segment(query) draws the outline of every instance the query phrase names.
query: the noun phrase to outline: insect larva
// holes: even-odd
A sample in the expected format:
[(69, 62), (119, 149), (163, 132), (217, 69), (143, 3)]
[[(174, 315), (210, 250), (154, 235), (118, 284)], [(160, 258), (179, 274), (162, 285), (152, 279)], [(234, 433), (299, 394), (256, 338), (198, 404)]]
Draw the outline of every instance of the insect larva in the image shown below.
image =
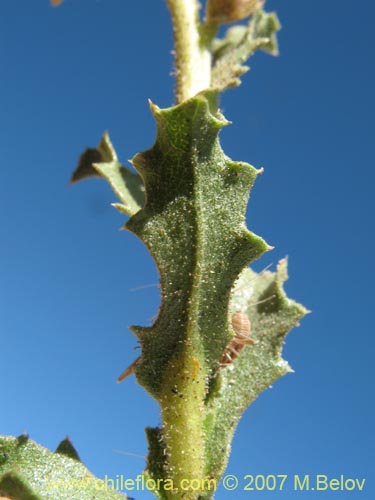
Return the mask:
[(251, 330), (251, 326), (250, 321), (247, 315), (243, 312), (237, 311), (232, 316), (231, 321), (233, 329), (235, 334), (225, 349), (220, 360), (219, 364), (220, 368), (228, 366), (237, 358), (243, 349), (247, 345), (253, 345), (257, 342), (250, 337)]

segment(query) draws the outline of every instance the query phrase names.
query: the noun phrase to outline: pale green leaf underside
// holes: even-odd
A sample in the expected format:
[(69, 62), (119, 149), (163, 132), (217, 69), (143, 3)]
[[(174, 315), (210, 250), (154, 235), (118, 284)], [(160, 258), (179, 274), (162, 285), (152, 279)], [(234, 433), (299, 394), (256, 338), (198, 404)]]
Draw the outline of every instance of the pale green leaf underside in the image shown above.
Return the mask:
[(113, 204), (117, 209), (129, 216), (133, 215), (140, 210), (144, 203), (144, 185), (140, 176), (124, 167), (118, 160), (115, 151), (107, 133), (105, 133), (96, 149), (87, 149), (81, 156), (78, 166), (74, 172), (71, 181), (73, 183), (88, 177), (98, 176), (106, 179), (121, 202)]
[(144, 202), (144, 187), (140, 176), (131, 172), (124, 167), (116, 160), (109, 163), (97, 163), (93, 164), (94, 167), (99, 174), (106, 179), (122, 203), (115, 203), (114, 206), (124, 213), (131, 216), (140, 210)]
[(250, 69), (244, 65), (245, 61), (254, 54), (256, 50), (260, 49), (274, 55), (278, 55), (278, 47), (276, 35), (281, 26), (275, 13), (267, 13), (259, 8), (250, 19), (248, 26), (236, 26), (229, 28), (224, 38), (214, 40), (214, 57), (211, 82), (211, 87), (221, 91), (240, 84), (240, 76)]
[(278, 378), (292, 371), (288, 364), (281, 356), (282, 347), (286, 335), (308, 311), (301, 305), (288, 298), (283, 289), (283, 284), (287, 278), (287, 263), (285, 258), (279, 264), (275, 273), (264, 271), (258, 274), (248, 268), (244, 270), (236, 284), (231, 303), (231, 312), (241, 311), (247, 314), (251, 322), (251, 337), (257, 341), (256, 345), (246, 347), (232, 365), (219, 371), (216, 379), (213, 384), (213, 389), (207, 403), (207, 431), (210, 436), (209, 442), (212, 447), (209, 454), (211, 461), (209, 472), (216, 476), (221, 474), (226, 464), (230, 449), (230, 443), (237, 423), (243, 412), (258, 396), (261, 392), (272, 385)]
[(60, 453), (53, 453), (23, 436), (19, 438), (0, 436), (0, 495), (7, 496), (13, 500), (126, 500), (126, 496), (107, 488), (105, 482), (94, 477), (83, 464)]

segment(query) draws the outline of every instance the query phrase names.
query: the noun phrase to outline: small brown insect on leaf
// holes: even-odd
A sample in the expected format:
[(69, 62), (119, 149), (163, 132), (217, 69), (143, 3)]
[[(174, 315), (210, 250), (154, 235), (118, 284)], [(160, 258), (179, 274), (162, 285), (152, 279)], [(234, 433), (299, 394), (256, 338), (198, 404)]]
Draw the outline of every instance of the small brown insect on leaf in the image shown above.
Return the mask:
[[(219, 363), (219, 367), (222, 368), (230, 366), (239, 355), (245, 346), (249, 345), (253, 345), (257, 343), (255, 340), (250, 337), (251, 331), (251, 324), (247, 315), (240, 311), (238, 311), (233, 314), (231, 319), (232, 327), (235, 333), (234, 337), (230, 341), (223, 353)], [(135, 361), (128, 366), (120, 375), (116, 381), (120, 383), (133, 373), (141, 358), (139, 356)], [(193, 358), (192, 363), (192, 374), (193, 378), (196, 378), (200, 367), (199, 362), (196, 358)]]
[(251, 331), (251, 324), (247, 315), (243, 312), (237, 311), (232, 316), (231, 322), (235, 334), (227, 346), (223, 353), (219, 363), (220, 368), (226, 367), (232, 364), (234, 360), (238, 357), (241, 352), (246, 345), (252, 345), (256, 344), (256, 341), (250, 337)]

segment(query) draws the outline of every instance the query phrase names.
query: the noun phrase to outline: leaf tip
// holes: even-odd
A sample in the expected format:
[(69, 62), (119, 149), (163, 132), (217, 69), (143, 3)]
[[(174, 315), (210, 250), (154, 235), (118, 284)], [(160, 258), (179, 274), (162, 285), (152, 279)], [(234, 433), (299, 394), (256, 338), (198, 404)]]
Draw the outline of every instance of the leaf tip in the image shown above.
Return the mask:
[(25, 444), (29, 441), (29, 434), (28, 436), (27, 432), (24, 432), (16, 438), (17, 442), (17, 446), (21, 446)]
[(121, 214), (129, 215), (129, 210), (124, 204), (120, 203), (111, 203), (111, 206), (118, 210)]
[(62, 455), (64, 455), (68, 457), (78, 461), (81, 462), (81, 460), (79, 456), (68, 435), (67, 435), (65, 439), (59, 443), (58, 447), (56, 448), (55, 453)]
[(150, 109), (152, 113), (155, 117), (161, 114), (161, 108), (152, 102), (151, 99), (148, 99), (148, 102)]

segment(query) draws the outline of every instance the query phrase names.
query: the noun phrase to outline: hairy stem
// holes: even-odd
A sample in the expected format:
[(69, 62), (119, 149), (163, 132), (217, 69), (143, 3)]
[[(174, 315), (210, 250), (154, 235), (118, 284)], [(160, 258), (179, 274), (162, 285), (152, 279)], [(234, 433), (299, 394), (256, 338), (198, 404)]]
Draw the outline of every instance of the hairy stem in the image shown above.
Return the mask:
[(201, 36), (199, 13), (199, 2), (196, 0), (167, 0), (167, 4), (170, 10), (172, 18), (175, 44), (176, 86), (176, 102), (180, 103), (195, 95), (199, 92), (210, 87), (211, 73), (211, 54), (209, 48), (209, 41), (206, 36)]
[(172, 480), (176, 489), (171, 494), (171, 499), (194, 500), (198, 493), (185, 487), (192, 481), (198, 482), (201, 486), (205, 477), (205, 462), (203, 424), (204, 417), (203, 402), (205, 395), (205, 383), (202, 372), (196, 366), (190, 351), (194, 350), (188, 348), (186, 354), (170, 367), (167, 377), (171, 382), (171, 390), (165, 392), (160, 401), (162, 410), (163, 428), (162, 433), (168, 465), (167, 469), (168, 477)]

